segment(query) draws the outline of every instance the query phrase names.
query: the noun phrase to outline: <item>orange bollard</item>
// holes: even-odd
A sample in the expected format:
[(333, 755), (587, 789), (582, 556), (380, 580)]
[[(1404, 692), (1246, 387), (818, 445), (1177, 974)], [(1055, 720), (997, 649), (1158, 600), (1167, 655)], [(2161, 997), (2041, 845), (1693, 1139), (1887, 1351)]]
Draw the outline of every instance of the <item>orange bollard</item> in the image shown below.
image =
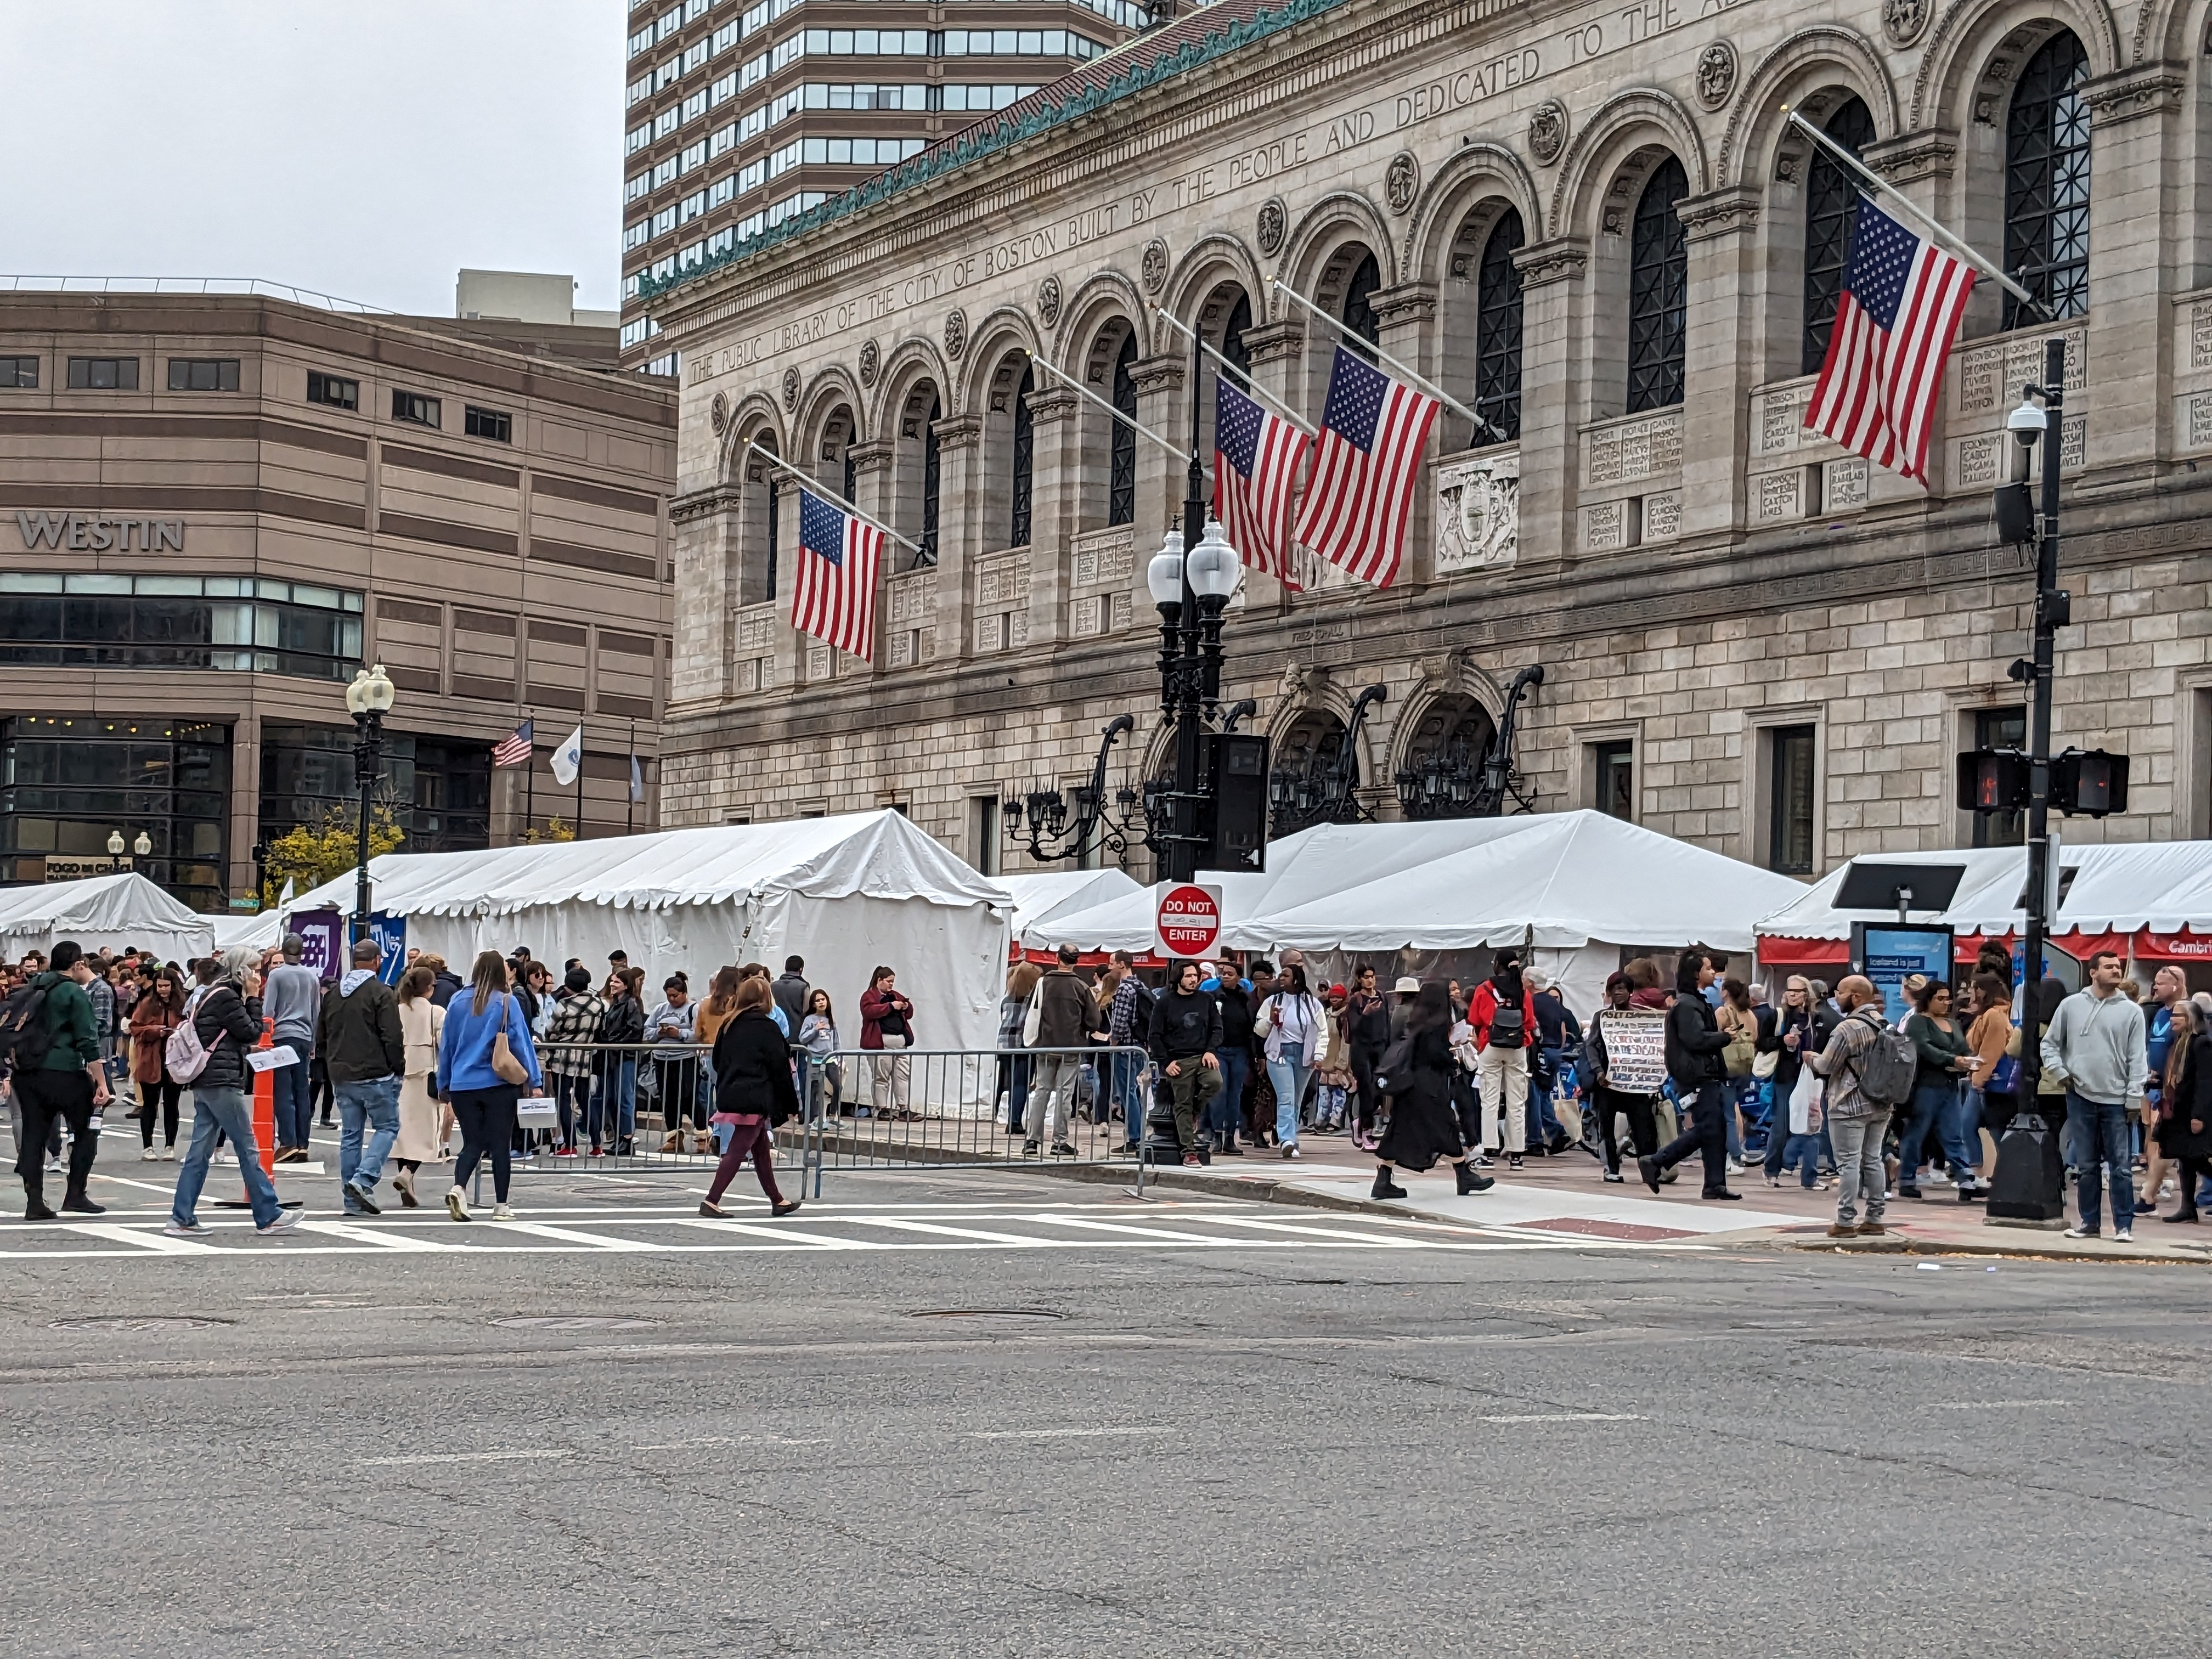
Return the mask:
[[(265, 1173), (273, 1179), (275, 1144), (273, 1071), (264, 1070), (253, 1073), (252, 1127), (260, 1161)], [(264, 1017), (262, 1036), (256, 1048), (263, 1052), (273, 1048), (273, 1018)]]

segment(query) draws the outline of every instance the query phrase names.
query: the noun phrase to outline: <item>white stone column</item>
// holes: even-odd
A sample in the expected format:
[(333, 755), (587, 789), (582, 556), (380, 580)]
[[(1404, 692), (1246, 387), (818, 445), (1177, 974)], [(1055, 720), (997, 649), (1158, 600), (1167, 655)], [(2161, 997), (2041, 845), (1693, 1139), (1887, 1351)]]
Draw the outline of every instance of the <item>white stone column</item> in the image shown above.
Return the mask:
[(1522, 281), (1523, 302), (1517, 570), (1523, 574), (1555, 567), (1571, 556), (1578, 483), (1579, 350), (1589, 252), (1586, 238), (1564, 237), (1525, 246), (1512, 255)]
[[(1441, 357), (1439, 335), (1434, 325), (1437, 300), (1437, 284), (1423, 281), (1375, 291), (1368, 301), (1376, 319), (1380, 349), (1432, 382), (1438, 381)], [(1446, 410), (1440, 413), (1426, 447), (1409, 513), (1403, 558), (1394, 586), (1419, 588), (1434, 575), (1434, 465), (1438, 454), (1449, 452), (1441, 445), (1443, 432), (1464, 428), (1466, 423)]]
[(939, 544), (936, 590), (936, 656), (938, 660), (972, 656), (970, 574), (979, 544), (978, 502), (981, 482), (977, 475), (981, 458), (982, 418), (977, 415), (956, 415), (933, 423), (939, 443)]
[[(1294, 392), (1305, 343), (1304, 322), (1293, 319), (1246, 329), (1242, 339), (1249, 360), (1249, 374), (1255, 386), (1294, 410), (1309, 427), (1317, 427), (1319, 411), (1302, 409)], [(1289, 592), (1277, 579), (1249, 569), (1244, 579), (1245, 605), (1249, 612), (1263, 607), (1279, 609), (1289, 602)]]
[(737, 490), (726, 485), (689, 495), (671, 504), (670, 513), (678, 574), (677, 590), (684, 598), (675, 617), (669, 696), (672, 705), (710, 704), (726, 696), (732, 646), (730, 624), (737, 605)]
[(1753, 336), (1751, 310), (1757, 279), (1759, 191), (1747, 185), (1680, 200), (1675, 210), (1686, 230), (1689, 304), (1686, 310), (1681, 466), (1681, 532), (1686, 537), (1740, 530), (1745, 520), (1743, 495), (1751, 390), (1758, 366), (1746, 344)]
[[(896, 447), (890, 441), (880, 440), (853, 444), (849, 452), (854, 465), (854, 506), (878, 523), (896, 528), (893, 515), (892, 466)], [(884, 648), (886, 619), (886, 582), (891, 572), (902, 567), (904, 550), (886, 538), (875, 586), (875, 670), (881, 672), (887, 653)]]
[(1080, 495), (1081, 398), (1071, 388), (1047, 383), (1027, 394), (1032, 433), (1029, 635), (1031, 646), (1057, 641), (1066, 636), (1070, 581), (1070, 547), (1078, 526)]

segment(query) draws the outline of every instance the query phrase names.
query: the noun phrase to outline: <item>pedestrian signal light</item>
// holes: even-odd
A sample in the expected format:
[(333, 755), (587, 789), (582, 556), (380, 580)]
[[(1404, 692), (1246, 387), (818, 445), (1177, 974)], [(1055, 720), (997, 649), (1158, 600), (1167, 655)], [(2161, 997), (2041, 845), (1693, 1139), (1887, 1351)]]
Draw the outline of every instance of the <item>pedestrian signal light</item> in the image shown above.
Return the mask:
[(2069, 748), (2052, 762), (2051, 805), (2069, 816), (2078, 814), (2099, 818), (2126, 811), (2129, 757), (2099, 750), (2086, 751)]
[(1960, 753), (1957, 757), (1958, 810), (1978, 813), (2022, 811), (2029, 805), (2031, 789), (2028, 757), (2016, 750), (1983, 749)]

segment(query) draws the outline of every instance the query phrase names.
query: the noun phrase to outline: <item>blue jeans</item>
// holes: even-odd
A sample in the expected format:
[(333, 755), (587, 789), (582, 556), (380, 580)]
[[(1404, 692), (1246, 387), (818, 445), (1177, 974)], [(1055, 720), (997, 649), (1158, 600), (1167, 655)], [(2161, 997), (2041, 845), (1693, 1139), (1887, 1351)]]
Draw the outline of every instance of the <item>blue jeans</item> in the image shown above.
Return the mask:
[(1802, 1187), (1809, 1191), (1817, 1184), (1822, 1141), (1817, 1133), (1792, 1134), (1785, 1136), (1779, 1129), (1770, 1132), (1774, 1144), (1781, 1148), (1779, 1161), (1772, 1171), (1778, 1175), (1796, 1166), (1799, 1170)]
[(282, 1212), (273, 1182), (262, 1168), (248, 1105), (240, 1088), (193, 1087), (193, 1123), (191, 1143), (180, 1170), (173, 1204), (173, 1218), (181, 1224), (192, 1223), (220, 1130), (238, 1158), (257, 1226), (266, 1226)]
[(1138, 1147), (1143, 1139), (1146, 1111), (1141, 1085), (1144, 1062), (1133, 1055), (1115, 1054), (1110, 1060), (1112, 1097), (1122, 1109), (1125, 1142), (1129, 1148)]
[(1917, 1084), (1909, 1103), (1906, 1115), (1899, 1128), (1898, 1182), (1899, 1188), (1917, 1184), (1926, 1139), (1956, 1090), (1955, 1083), (1940, 1079)]
[(2100, 1227), (2100, 1158), (2106, 1167), (2115, 1231), (2131, 1229), (2134, 1203), (2128, 1120), (2124, 1105), (2089, 1101), (2069, 1089), (2066, 1097), (2069, 1123), (2073, 1131), (2073, 1145), (2080, 1158), (2076, 1190), (2080, 1222), (2084, 1230), (2095, 1231)]
[(304, 1057), (294, 1065), (273, 1068), (270, 1074), (272, 1079), (276, 1143), (279, 1147), (307, 1147), (313, 1119), (310, 1061)]
[[(345, 1185), (356, 1184), (364, 1190), (373, 1190), (382, 1175), (384, 1164), (397, 1138), (399, 1122), (398, 1077), (334, 1084), (333, 1091), (341, 1121), (339, 1164), (343, 1196)], [(355, 1208), (351, 1197), (345, 1197), (348, 1210)]]
[(1285, 1147), (1296, 1145), (1299, 1104), (1311, 1069), (1301, 1061), (1287, 1057), (1267, 1060), (1267, 1071), (1276, 1100), (1276, 1133), (1279, 1143)]
[[(617, 1058), (603, 1058), (587, 1113), (586, 1135), (594, 1147), (631, 1140), (635, 1128), (636, 1060), (633, 1054)], [(603, 1130), (611, 1127), (618, 1129), (615, 1135), (603, 1135)]]
[(1975, 1172), (1981, 1160), (1981, 1144), (1978, 1132), (1982, 1117), (1982, 1091), (1954, 1085), (1952, 1097), (1938, 1115), (1938, 1132), (1954, 1182), (1960, 1179), (1962, 1172)]
[(1242, 1097), (1249, 1067), (1249, 1054), (1241, 1048), (1213, 1051), (1219, 1063), (1220, 1091), (1211, 1104), (1209, 1115), (1218, 1145), (1233, 1145), (1236, 1131), (1241, 1121)]

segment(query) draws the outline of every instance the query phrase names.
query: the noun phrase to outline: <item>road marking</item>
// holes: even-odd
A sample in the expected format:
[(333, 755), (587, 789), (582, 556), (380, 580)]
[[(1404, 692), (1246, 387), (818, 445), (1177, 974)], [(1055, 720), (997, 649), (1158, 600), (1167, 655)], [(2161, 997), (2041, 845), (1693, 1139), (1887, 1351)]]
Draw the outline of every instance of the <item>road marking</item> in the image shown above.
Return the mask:
[(619, 1252), (656, 1252), (665, 1248), (643, 1240), (606, 1237), (600, 1235), (537, 1223), (514, 1220), (493, 1221), (485, 1224), (491, 1227), (558, 1242)]
[(749, 1436), (745, 1437), (708, 1437), (673, 1443), (634, 1444), (630, 1449), (636, 1451), (652, 1451), (760, 1445), (786, 1447), (811, 1447), (832, 1443), (827, 1437), (799, 1439), (767, 1437)]
[(1933, 1403), (1931, 1409), (1954, 1411), (2060, 1407), (2070, 1405), (2071, 1401), (2057, 1399), (2029, 1399), (2021, 1400), (1950, 1402)]
[(375, 1229), (338, 1221), (304, 1219), (299, 1224), (299, 1231), (325, 1235), (343, 1240), (363, 1243), (404, 1252), (446, 1253), (465, 1250), (467, 1246), (438, 1242), (394, 1229)]
[(769, 1240), (802, 1249), (836, 1250), (865, 1250), (872, 1247), (864, 1243), (763, 1224), (693, 1217), (665, 1224), (692, 1227), (720, 1234), (732, 1234)]
[(499, 1451), (429, 1454), (374, 1457), (359, 1460), (363, 1467), (396, 1467), (454, 1463), (565, 1458), (572, 1454), (565, 1449), (537, 1449)]
[(163, 1186), (129, 1178), (104, 1174), (95, 1170), (93, 1173), (93, 1177), (117, 1184), (121, 1184), (165, 1194), (173, 1194), (173, 1185)]
[(1037, 1247), (1062, 1242), (1025, 1236), (951, 1226), (903, 1218), (852, 1216), (840, 1218), (854, 1223), (1018, 1247)]
[(1475, 1422), (1498, 1425), (1516, 1425), (1575, 1422), (1638, 1422), (1647, 1420), (1640, 1415), (1588, 1413), (1506, 1414), (1478, 1416), (1471, 1419)]
[(118, 1224), (87, 1223), (83, 1224), (65, 1224), (62, 1231), (142, 1247), (160, 1255), (202, 1255), (216, 1253), (212, 1246), (196, 1240), (172, 1237), (160, 1232), (132, 1228)]
[(966, 1437), (990, 1440), (1006, 1440), (1112, 1437), (1166, 1435), (1179, 1431), (1167, 1425), (1119, 1428), (1071, 1428), (969, 1432)]
[(1416, 1249), (1425, 1248), (1415, 1241), (1377, 1236), (1370, 1232), (1357, 1232), (1341, 1229), (1318, 1227), (1225, 1215), (1215, 1215), (1195, 1218), (1222, 1224), (1251, 1228), (1313, 1237), (1347, 1241), (1382, 1248)]
[(1227, 1242), (1218, 1237), (1176, 1231), (1162, 1228), (1099, 1221), (1084, 1218), (1044, 1213), (1035, 1213), (1006, 1218), (1054, 1224), (1152, 1239), (1210, 1245), (1219, 1245)]

